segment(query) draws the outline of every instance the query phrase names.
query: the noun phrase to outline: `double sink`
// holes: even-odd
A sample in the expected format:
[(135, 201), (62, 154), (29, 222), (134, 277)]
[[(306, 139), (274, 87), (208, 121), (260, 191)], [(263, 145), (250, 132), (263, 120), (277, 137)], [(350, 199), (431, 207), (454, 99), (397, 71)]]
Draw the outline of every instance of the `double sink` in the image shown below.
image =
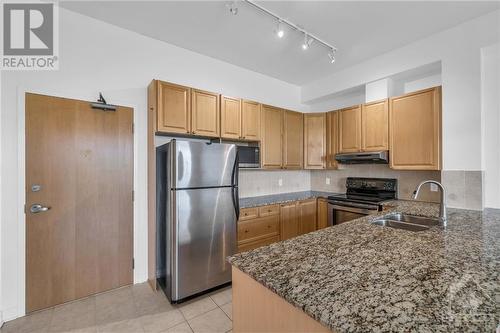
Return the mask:
[(424, 217), (410, 215), (399, 213), (393, 213), (378, 218), (372, 221), (371, 224), (399, 229), (402, 229), (415, 232), (428, 230), (431, 227), (440, 225), (440, 220), (436, 218)]

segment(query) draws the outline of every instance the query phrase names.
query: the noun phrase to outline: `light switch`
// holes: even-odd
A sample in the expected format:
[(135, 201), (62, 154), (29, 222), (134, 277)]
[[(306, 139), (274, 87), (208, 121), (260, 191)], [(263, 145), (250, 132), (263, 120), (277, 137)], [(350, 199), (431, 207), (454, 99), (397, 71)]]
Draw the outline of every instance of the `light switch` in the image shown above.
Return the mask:
[(328, 177), (326, 177), (325, 181), (326, 185), (330, 185), (330, 178)]
[(278, 184), (280, 187), (283, 186), (283, 180), (281, 178), (278, 180)]
[(438, 190), (438, 186), (436, 184), (432, 183), (430, 185), (430, 190), (433, 192), (437, 192)]

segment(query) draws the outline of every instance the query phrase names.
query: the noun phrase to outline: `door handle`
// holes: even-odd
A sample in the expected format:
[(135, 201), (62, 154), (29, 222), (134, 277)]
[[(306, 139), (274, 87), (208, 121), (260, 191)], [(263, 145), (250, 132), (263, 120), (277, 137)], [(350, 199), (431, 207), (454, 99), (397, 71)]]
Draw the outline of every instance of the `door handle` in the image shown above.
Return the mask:
[(40, 213), (41, 212), (45, 212), (49, 210), (50, 208), (51, 207), (46, 207), (39, 204), (33, 204), (30, 208), (30, 212), (34, 214)]

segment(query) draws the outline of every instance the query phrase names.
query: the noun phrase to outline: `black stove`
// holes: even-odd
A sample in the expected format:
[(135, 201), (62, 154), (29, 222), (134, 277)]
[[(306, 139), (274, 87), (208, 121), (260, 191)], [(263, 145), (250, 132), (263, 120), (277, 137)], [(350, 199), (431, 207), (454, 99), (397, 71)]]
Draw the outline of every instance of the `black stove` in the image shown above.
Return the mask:
[(328, 196), (329, 201), (338, 204), (360, 204), (364, 206), (378, 206), (385, 201), (395, 199), (397, 198), (397, 179), (387, 178), (372, 178), (348, 177), (346, 180), (346, 186), (347, 190), (345, 194)]

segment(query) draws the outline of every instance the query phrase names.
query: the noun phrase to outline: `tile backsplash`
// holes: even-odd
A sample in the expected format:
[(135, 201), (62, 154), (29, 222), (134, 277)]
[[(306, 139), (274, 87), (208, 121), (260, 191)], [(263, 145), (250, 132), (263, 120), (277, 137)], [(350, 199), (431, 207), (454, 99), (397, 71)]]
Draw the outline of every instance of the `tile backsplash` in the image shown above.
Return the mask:
[(311, 174), (309, 170), (240, 170), (239, 183), (239, 197), (248, 197), (265, 195), (292, 192), (307, 191), (311, 190)]

